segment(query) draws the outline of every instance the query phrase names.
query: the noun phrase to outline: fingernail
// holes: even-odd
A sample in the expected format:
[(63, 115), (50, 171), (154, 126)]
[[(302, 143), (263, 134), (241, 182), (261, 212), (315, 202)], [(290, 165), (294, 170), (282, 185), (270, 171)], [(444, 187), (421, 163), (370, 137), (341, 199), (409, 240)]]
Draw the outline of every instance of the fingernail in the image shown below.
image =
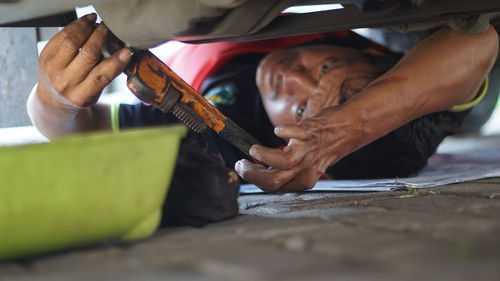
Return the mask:
[(241, 169), (242, 165), (241, 159), (240, 161), (238, 161), (235, 163), (235, 167), (234, 168), (237, 172)]
[(282, 130), (282, 128), (280, 127), (275, 127), (274, 129), (274, 133), (277, 134), (279, 134)]
[(256, 150), (256, 146), (254, 144), (249, 150), (249, 154), (253, 157), (255, 157)]
[(97, 20), (97, 15), (96, 13), (93, 13), (89, 14), (85, 16), (89, 21), (94, 22)]
[(118, 56), (119, 60), (121, 60), (123, 62), (127, 62), (129, 61), (131, 56), (132, 56), (132, 52), (129, 49), (125, 48), (121, 50)]

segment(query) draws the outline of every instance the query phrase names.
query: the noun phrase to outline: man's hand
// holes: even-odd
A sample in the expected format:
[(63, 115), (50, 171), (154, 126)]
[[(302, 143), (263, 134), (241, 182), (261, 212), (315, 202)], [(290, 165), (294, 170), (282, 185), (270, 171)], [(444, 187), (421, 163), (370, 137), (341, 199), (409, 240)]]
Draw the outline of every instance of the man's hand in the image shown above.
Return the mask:
[(132, 54), (130, 50), (124, 48), (107, 59), (102, 59), (101, 48), (109, 32), (105, 25), (95, 23), (97, 14), (90, 14), (75, 21), (56, 34), (48, 43), (40, 55), (39, 64), (39, 80), (37, 88), (28, 101), (28, 112), (33, 122), (42, 133), (49, 137), (76, 132), (108, 128), (109, 118), (109, 113), (104, 107), (94, 106), (102, 93), (103, 88), (109, 84), (116, 76), (122, 72), (127, 65)]
[(245, 180), (255, 184), (265, 191), (272, 192), (280, 192), (301, 191), (313, 187), (328, 167), (359, 147), (364, 134), (356, 115), (348, 111), (342, 106), (327, 108), (314, 117), (306, 117), (296, 126), (280, 126), (275, 129), (275, 134), (280, 137), (289, 140), (288, 144), (283, 150), (269, 148), (257, 145), (252, 146), (249, 153), (256, 159), (270, 166), (269, 169), (246, 160), (242, 160), (236, 163), (235, 168), (239, 175)]
[(39, 63), (40, 77), (37, 91), (40, 99), (47, 104), (60, 107), (66, 101), (65, 105), (73, 105), (77, 107), (87, 107), (96, 103), (104, 87), (120, 73), (126, 67), (131, 55), (130, 50), (122, 49), (109, 59), (101, 61), (101, 47), (109, 31), (103, 24), (95, 25), (96, 15), (90, 14), (79, 19), (67, 26), (50, 40), (41, 54)]

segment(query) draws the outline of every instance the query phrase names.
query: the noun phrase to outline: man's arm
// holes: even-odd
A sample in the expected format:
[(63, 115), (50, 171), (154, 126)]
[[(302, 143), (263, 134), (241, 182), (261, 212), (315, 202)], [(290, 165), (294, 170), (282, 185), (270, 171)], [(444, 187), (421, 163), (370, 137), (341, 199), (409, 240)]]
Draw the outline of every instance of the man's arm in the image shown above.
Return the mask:
[(110, 129), (111, 127), (109, 106), (96, 103), (105, 86), (124, 70), (130, 59), (132, 53), (127, 49), (121, 50), (108, 59), (102, 60), (101, 47), (108, 33), (107, 27), (95, 24), (96, 14), (90, 14), (79, 19), (67, 26), (50, 40), (42, 52), (39, 61), (39, 80), (38, 84), (28, 99), (28, 113), (34, 125), (46, 136), (50, 138), (56, 136), (79, 132)]
[(474, 98), (494, 62), (498, 52), (498, 37), (496, 32), (491, 26), (485, 34), (473, 35), (459, 34), (447, 28), (440, 30), (414, 48), (391, 70), (368, 85), (362, 92), (341, 106), (322, 108), (320, 103), (309, 100), (306, 117), (296, 126), (284, 126), (276, 128), (275, 134), (290, 141), (284, 150), (272, 149), (261, 146), (253, 146), (250, 151), (251, 156), (272, 167), (267, 169), (244, 160), (237, 162), (235, 168), (245, 180), (252, 182), (268, 191), (296, 191), (312, 187), (329, 166), (335, 163), (348, 154), (403, 125), (425, 114), (449, 109), (455, 105), (466, 103)]

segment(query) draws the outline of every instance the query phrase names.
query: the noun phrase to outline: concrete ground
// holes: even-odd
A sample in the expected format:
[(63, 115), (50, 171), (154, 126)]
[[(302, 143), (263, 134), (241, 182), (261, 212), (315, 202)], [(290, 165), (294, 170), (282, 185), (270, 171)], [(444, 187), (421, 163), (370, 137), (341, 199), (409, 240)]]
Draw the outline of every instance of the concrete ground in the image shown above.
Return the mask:
[[(240, 197), (241, 215), (236, 219), (200, 228), (181, 227), (160, 230), (152, 238), (130, 245), (110, 245), (70, 251), (22, 262), (0, 264), (0, 280), (166, 280), (391, 280), (500, 280), (500, 177), (409, 192), (363, 193), (313, 193), (274, 195), (246, 195)], [(489, 144), (500, 144), (499, 138)]]

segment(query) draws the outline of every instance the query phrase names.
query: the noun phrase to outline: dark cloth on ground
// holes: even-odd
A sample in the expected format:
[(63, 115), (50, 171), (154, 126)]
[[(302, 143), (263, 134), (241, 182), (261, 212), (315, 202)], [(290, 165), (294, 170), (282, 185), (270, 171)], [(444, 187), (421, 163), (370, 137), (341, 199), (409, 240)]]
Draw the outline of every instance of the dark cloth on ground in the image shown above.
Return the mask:
[(219, 138), (211, 130), (201, 134), (190, 132), (187, 137), (183, 139), (178, 156), (174, 173), (167, 197), (163, 207), (161, 226), (172, 226), (187, 225), (199, 227), (208, 224), (234, 218), (238, 215), (238, 208), (239, 182), (237, 174), (231, 169), (226, 166), (217, 148), (212, 146), (216, 143), (214, 139)]

